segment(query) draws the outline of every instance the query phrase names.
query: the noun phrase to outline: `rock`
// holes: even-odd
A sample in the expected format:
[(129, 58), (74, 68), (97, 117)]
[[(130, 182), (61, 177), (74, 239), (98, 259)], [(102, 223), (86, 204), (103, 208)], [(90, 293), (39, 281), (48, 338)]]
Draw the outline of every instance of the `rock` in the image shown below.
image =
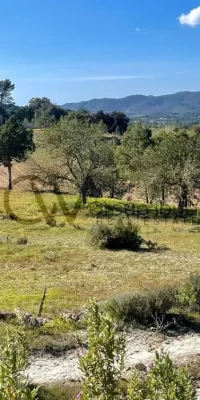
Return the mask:
[(12, 312), (2, 311), (0, 311), (0, 320), (2, 320), (7, 321), (5, 320), (16, 318), (16, 313)]
[(140, 371), (144, 371), (144, 373), (147, 369), (147, 368), (143, 363), (139, 363), (135, 365), (135, 368)]
[(61, 317), (66, 320), (71, 320), (75, 322), (78, 322), (83, 320), (86, 316), (86, 311), (66, 311), (61, 314)]

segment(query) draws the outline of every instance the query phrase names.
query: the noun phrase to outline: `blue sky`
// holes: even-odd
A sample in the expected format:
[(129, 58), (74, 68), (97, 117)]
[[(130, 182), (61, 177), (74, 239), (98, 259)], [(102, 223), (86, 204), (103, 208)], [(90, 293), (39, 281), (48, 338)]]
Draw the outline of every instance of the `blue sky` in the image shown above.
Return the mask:
[(8, 0), (1, 2), (1, 15), (0, 32), (1, 40), (0, 63), (0, 79), (9, 78), (17, 85), (14, 95), (17, 104), (25, 104), (33, 97), (47, 96), (55, 103), (61, 104), (68, 102), (85, 100), (93, 98), (110, 97), (122, 97), (132, 94), (152, 94), (156, 95), (186, 90), (200, 90), (200, 7), (200, 0), (58, 0)]

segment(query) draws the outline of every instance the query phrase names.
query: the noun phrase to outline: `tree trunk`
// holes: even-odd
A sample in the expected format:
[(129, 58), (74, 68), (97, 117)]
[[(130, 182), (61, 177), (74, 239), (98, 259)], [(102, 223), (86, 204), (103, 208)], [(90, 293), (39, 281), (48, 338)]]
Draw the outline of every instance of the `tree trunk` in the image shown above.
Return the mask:
[(146, 187), (145, 189), (146, 203), (148, 204), (149, 203), (148, 190)]
[(181, 213), (183, 213), (183, 209), (187, 207), (188, 205), (188, 188), (186, 184), (182, 184), (181, 187), (181, 193), (179, 198), (179, 202), (178, 206), (180, 214)]
[(166, 203), (165, 202), (165, 188), (163, 184), (162, 186), (162, 204)]
[(12, 190), (12, 165), (10, 161), (7, 165), (8, 171), (8, 189), (11, 190)]
[(110, 198), (114, 198), (115, 190), (114, 183), (111, 187), (110, 192)]
[(82, 203), (85, 205), (87, 202), (87, 192), (85, 188), (82, 188), (81, 191)]

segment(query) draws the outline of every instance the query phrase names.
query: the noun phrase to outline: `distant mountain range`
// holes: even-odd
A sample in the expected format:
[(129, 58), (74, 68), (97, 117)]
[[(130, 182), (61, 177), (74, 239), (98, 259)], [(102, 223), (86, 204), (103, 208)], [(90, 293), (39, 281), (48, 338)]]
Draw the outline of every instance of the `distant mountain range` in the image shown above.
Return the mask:
[(200, 92), (191, 92), (187, 91), (185, 92), (180, 92), (173, 94), (158, 96), (131, 95), (127, 97), (123, 98), (115, 99), (111, 98), (93, 99), (88, 101), (84, 101), (76, 103), (67, 103), (62, 106), (65, 109), (73, 110), (75, 111), (83, 107), (93, 113), (103, 109), (104, 112), (121, 111), (125, 112), (129, 116), (142, 116), (146, 115), (153, 116), (163, 114), (176, 114), (181, 115), (191, 113), (200, 113)]

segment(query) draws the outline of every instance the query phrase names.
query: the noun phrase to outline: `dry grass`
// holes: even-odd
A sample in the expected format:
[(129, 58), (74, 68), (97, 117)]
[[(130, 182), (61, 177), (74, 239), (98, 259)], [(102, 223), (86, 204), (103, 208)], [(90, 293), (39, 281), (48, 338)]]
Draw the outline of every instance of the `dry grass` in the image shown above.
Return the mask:
[[(50, 228), (46, 223), (32, 193), (13, 191), (11, 201), (13, 212), (27, 218), (41, 217), (41, 221), (36, 224), (22, 224), (15, 221), (4, 219), (0, 221), (0, 272), (1, 276), (0, 289), (0, 309), (12, 310), (17, 307), (36, 314), (44, 287), (47, 285), (48, 289), (46, 302), (44, 308), (44, 315), (56, 316), (63, 310), (83, 306), (92, 295), (102, 299), (106, 299), (116, 294), (129, 292), (140, 291), (141, 287), (150, 288), (174, 283), (183, 279), (191, 272), (200, 272), (200, 264), (199, 245), (200, 233), (190, 233), (190, 225), (151, 222), (141, 223), (141, 232), (143, 237), (168, 247), (170, 249), (157, 252), (137, 252), (96, 250), (89, 245), (88, 236), (88, 229), (95, 220), (85, 216), (84, 211), (80, 212), (76, 219), (76, 228), (67, 224), (63, 227)], [(43, 198), (46, 205), (51, 208), (56, 199), (52, 194), (44, 194)], [(25, 246), (17, 244), (17, 238), (26, 236), (29, 243)], [(4, 214), (3, 195), (3, 190), (0, 194), (0, 210)], [(58, 208), (56, 219), (59, 223), (65, 219)], [(77, 229), (78, 225), (87, 229)], [(73, 200), (68, 198), (67, 202)]]

